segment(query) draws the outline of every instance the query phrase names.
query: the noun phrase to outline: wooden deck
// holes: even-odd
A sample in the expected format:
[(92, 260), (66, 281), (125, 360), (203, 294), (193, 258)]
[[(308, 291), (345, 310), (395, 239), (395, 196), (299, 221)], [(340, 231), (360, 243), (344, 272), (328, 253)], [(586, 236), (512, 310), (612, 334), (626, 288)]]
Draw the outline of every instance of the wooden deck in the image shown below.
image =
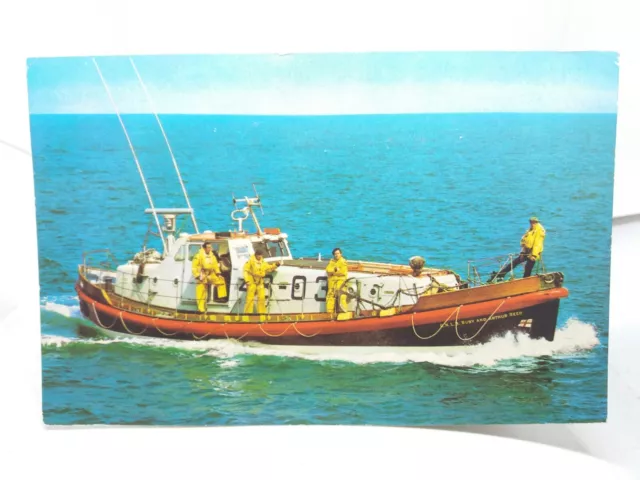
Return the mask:
[[(351, 261), (347, 260), (348, 271), (355, 272), (369, 273), (379, 275), (411, 275), (412, 269), (407, 265), (371, 262), (355, 261)], [(286, 260), (282, 264), (302, 268), (325, 270), (330, 260), (319, 260), (312, 258), (300, 258), (302, 259)], [(453, 274), (455, 272), (445, 269), (437, 269), (424, 267), (421, 272), (420, 276)]]

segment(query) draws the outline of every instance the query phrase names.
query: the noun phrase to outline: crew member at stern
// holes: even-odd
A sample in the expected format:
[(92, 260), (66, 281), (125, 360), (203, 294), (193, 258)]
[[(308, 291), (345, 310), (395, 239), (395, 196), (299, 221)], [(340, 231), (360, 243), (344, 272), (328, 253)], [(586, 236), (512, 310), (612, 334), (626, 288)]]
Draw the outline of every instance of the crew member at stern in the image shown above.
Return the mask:
[[(342, 255), (341, 248), (335, 248), (332, 252), (333, 257), (327, 265), (326, 270), (328, 277), (328, 287), (326, 299), (326, 310), (331, 313), (335, 313), (335, 305), (336, 295), (346, 281), (348, 273), (347, 261)], [(345, 294), (339, 294), (339, 305), (341, 312), (346, 312), (348, 308)]]
[(204, 313), (206, 310), (206, 303), (209, 289), (209, 285), (215, 285), (217, 289), (217, 296), (219, 301), (227, 298), (227, 291), (225, 282), (222, 276), (219, 264), (212, 250), (211, 242), (204, 242), (203, 246), (195, 256), (192, 262), (192, 273), (197, 282), (196, 289), (196, 296), (198, 311)]
[(537, 260), (539, 261), (543, 248), (544, 241), (546, 234), (545, 230), (537, 217), (532, 217), (529, 219), (530, 227), (521, 238), (521, 251), (518, 257), (504, 265), (498, 273), (493, 275), (489, 280), (490, 283), (497, 277), (499, 281), (513, 268), (526, 261), (523, 278), (529, 277)]

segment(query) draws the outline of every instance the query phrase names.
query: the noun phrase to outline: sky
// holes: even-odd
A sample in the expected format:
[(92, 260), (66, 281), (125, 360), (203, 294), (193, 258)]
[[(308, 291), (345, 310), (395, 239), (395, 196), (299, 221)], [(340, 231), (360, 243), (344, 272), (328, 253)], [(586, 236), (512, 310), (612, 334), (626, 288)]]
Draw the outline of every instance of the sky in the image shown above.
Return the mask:
[[(406, 52), (402, 53), (339, 53), (331, 54), (131, 56), (152, 99), (152, 105), (147, 99), (128, 57), (95, 57), (120, 113), (158, 113), (264, 115), (320, 115), (475, 112), (517, 112), (616, 113), (617, 107), (618, 69), (617, 54), (605, 52)], [(60, 114), (77, 113), (100, 114), (115, 112), (92, 59), (87, 57), (29, 59), (27, 72), (30, 114)]]

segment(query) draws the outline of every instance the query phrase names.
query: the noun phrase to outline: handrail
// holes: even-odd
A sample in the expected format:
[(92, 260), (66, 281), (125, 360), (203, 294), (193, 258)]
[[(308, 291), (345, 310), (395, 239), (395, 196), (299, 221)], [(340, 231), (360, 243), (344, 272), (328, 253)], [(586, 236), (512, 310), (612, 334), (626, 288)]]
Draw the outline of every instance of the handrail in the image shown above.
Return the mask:
[[(484, 277), (488, 277), (497, 272), (508, 262), (512, 264), (512, 268), (507, 274), (510, 279), (514, 279), (516, 275), (513, 266), (513, 262), (522, 254), (520, 252), (516, 253), (509, 253), (504, 255), (491, 257), (484, 257), (477, 259), (467, 261), (467, 282), (477, 286), (489, 283), (481, 279)], [(535, 271), (536, 274), (544, 274), (546, 271), (541, 255), (539, 260), (536, 262)]]
[(94, 249), (96, 250), (91, 250), (83, 252), (82, 259), (82, 263), (85, 268), (87, 268), (87, 259), (91, 257), (91, 255), (99, 253), (105, 253), (108, 260), (109, 261), (118, 266), (118, 262), (116, 258), (109, 249)]

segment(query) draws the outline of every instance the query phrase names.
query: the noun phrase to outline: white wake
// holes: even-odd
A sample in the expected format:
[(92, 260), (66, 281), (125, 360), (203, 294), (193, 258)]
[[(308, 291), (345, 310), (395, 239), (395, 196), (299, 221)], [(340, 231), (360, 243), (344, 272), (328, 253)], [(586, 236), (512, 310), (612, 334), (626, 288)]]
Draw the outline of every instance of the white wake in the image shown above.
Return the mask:
[(71, 343), (109, 344), (124, 343), (146, 347), (175, 349), (192, 352), (199, 357), (209, 356), (219, 359), (222, 367), (233, 368), (239, 364), (238, 357), (245, 355), (274, 356), (306, 359), (316, 361), (340, 361), (361, 364), (386, 363), (426, 363), (454, 367), (469, 367), (476, 366), (493, 367), (503, 362), (516, 359), (524, 361), (547, 356), (558, 356), (578, 354), (592, 349), (599, 344), (596, 330), (592, 325), (584, 323), (577, 319), (570, 319), (565, 326), (557, 330), (554, 341), (550, 342), (543, 339), (532, 339), (523, 334), (516, 336), (509, 334), (503, 337), (494, 339), (485, 344), (448, 350), (436, 348), (418, 348), (404, 351), (402, 348), (382, 350), (373, 348), (355, 349), (336, 347), (326, 349), (321, 347), (288, 347), (272, 346), (255, 343), (244, 343), (233, 340), (217, 340), (189, 341), (155, 338), (126, 336), (104, 339), (85, 338), (75, 339), (51, 335), (42, 335), (42, 346), (63, 347)]
[(59, 314), (71, 318), (81, 318), (81, 313), (77, 297), (70, 296), (68, 297), (52, 297), (50, 300), (48, 297), (44, 297), (41, 301), (41, 309)]

